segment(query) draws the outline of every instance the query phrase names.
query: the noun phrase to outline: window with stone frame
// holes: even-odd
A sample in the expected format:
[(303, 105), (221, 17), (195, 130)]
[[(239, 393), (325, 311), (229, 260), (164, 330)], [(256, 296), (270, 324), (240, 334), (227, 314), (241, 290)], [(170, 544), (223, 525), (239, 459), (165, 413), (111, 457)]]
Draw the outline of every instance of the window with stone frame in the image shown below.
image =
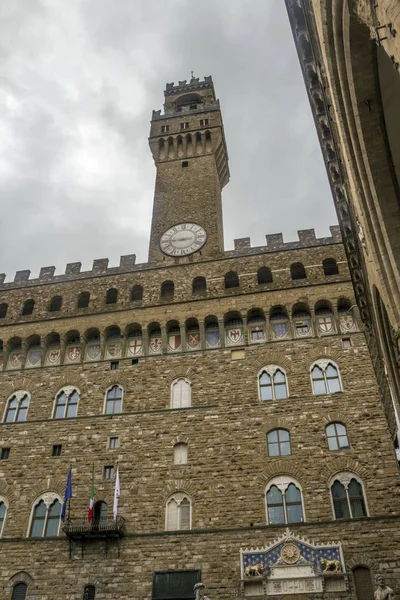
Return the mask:
[(16, 583), (13, 587), (12, 593), (11, 600), (26, 600), (26, 597), (28, 588), (27, 584), (23, 582), (18, 582), (20, 583)]
[(32, 510), (31, 521), (28, 535), (31, 537), (48, 537), (57, 536), (59, 532), (61, 509), (62, 505), (60, 500), (62, 499), (51, 493), (47, 493), (36, 500)]
[(9, 398), (7, 402), (6, 409), (4, 417), (3, 422), (8, 423), (18, 422), (22, 422), (26, 420), (28, 410), (30, 401), (30, 397), (28, 392), (20, 390), (16, 392)]
[(7, 511), (7, 506), (4, 500), (0, 498), (0, 538), (2, 535), (3, 529)]
[(118, 295), (118, 290), (115, 288), (111, 288), (107, 290), (106, 297), (106, 304), (108, 305), (117, 303)]
[(266, 489), (266, 499), (267, 521), (270, 525), (275, 524), (296, 523), (304, 521), (304, 512), (302, 494), (301, 488), (297, 481), (290, 477), (286, 476), (277, 476), (270, 480)]
[(338, 268), (337, 261), (333, 258), (328, 258), (323, 260), (323, 267), (324, 273), (326, 276), (339, 274), (339, 270)]
[(82, 292), (78, 295), (77, 308), (80, 309), (89, 307), (90, 299), (90, 292), (86, 291)]
[(66, 386), (59, 391), (56, 397), (53, 416), (54, 419), (71, 418), (76, 417), (78, 408), (79, 400), (79, 391), (72, 386)]
[(191, 383), (186, 379), (182, 378), (178, 378), (172, 383), (171, 390), (171, 408), (185, 408), (191, 406)]
[(349, 472), (337, 473), (332, 480), (330, 488), (333, 507), (334, 517), (337, 520), (341, 519), (356, 518), (367, 516), (367, 509), (365, 499), (364, 489), (362, 481), (353, 473)]
[(267, 435), (268, 453), (270, 457), (285, 456), (291, 455), (291, 447), (290, 434), (288, 430), (284, 429), (277, 429), (270, 430)]
[(105, 410), (105, 414), (117, 414), (121, 412), (123, 393), (123, 389), (119, 385), (115, 385), (108, 389), (106, 393)]
[(314, 395), (321, 395), (339, 392), (342, 392), (339, 369), (337, 365), (332, 361), (324, 359), (320, 359), (314, 363), (311, 368), (311, 376)]
[(300, 263), (295, 263), (291, 265), (290, 269), (291, 273), (291, 279), (294, 280), (305, 279), (306, 277), (306, 272), (303, 264), (299, 262)]
[(62, 297), (60, 296), (54, 296), (51, 300), (49, 306), (49, 312), (57, 312), (61, 310), (62, 302)]
[(231, 271), (225, 275), (224, 280), (224, 285), (225, 289), (235, 288), (239, 287), (239, 278), (237, 272)]
[(34, 299), (28, 299), (24, 301), (21, 311), (21, 315), (23, 316), (30, 315), (33, 313), (35, 303)]
[(191, 530), (191, 502), (187, 494), (183, 492), (176, 492), (167, 500), (166, 507), (166, 531)]
[(180, 442), (174, 445), (174, 464), (177, 465), (186, 465), (188, 461), (188, 446), (185, 442)]
[(259, 392), (259, 399), (262, 401), (284, 399), (288, 398), (288, 387), (286, 373), (279, 365), (268, 365), (261, 370), (258, 376)]
[(6, 303), (1, 303), (0, 306), (0, 319), (2, 319), (6, 317), (8, 308), (8, 304)]
[(350, 449), (346, 426), (342, 423), (338, 422), (331, 422), (326, 427), (326, 436), (329, 450), (333, 451), (343, 449)]
[(142, 301), (143, 297), (143, 287), (140, 285), (135, 285), (132, 287), (131, 294), (131, 301)]

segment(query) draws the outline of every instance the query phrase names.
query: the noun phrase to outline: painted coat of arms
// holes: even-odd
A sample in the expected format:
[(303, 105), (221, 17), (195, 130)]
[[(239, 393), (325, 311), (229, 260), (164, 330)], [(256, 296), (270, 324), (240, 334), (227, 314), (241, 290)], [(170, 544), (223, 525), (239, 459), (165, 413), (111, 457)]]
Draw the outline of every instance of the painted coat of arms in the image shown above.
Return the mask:
[(198, 349), (200, 346), (200, 336), (199, 332), (194, 332), (192, 333), (188, 333), (187, 336), (187, 344), (190, 349)]
[(161, 337), (151, 337), (149, 343), (149, 349), (152, 354), (160, 353), (162, 346), (162, 341)]
[(323, 332), (326, 333), (333, 332), (334, 326), (333, 319), (334, 318), (330, 316), (326, 316), (324, 317), (319, 317), (318, 320), (319, 329)]
[(232, 328), (226, 330), (226, 334), (227, 342), (229, 345), (233, 345), (241, 343), (243, 338), (243, 333), (241, 328)]
[(100, 343), (95, 342), (97, 343), (91, 343), (87, 345), (86, 353), (87, 359), (91, 360), (95, 360), (99, 358), (100, 358), (101, 350)]
[(344, 315), (340, 316), (340, 324), (341, 330), (345, 332), (354, 330), (355, 328), (355, 321), (352, 315), (350, 314), (346, 314), (348, 315)]
[(116, 341), (114, 342), (108, 342), (107, 347), (107, 356), (112, 358), (116, 358), (120, 356), (121, 354), (122, 349), (122, 345), (121, 341)]
[(181, 337), (180, 332), (178, 333), (170, 333), (168, 336), (168, 344), (169, 350), (176, 351), (181, 350)]
[(134, 338), (129, 340), (128, 343), (128, 354), (134, 356), (142, 353), (142, 338), (138, 337), (139, 338)]
[(215, 347), (219, 345), (220, 337), (219, 330), (217, 329), (209, 329), (211, 330), (206, 330), (206, 341), (207, 347)]
[(27, 358), (27, 366), (34, 367), (39, 365), (41, 360), (41, 349), (39, 348), (33, 348), (29, 350)]
[(11, 367), (14, 368), (19, 368), (22, 366), (23, 354), (20, 352), (15, 352), (11, 354), (9, 362)]
[(74, 346), (67, 349), (67, 358), (69, 362), (76, 362), (80, 360), (81, 354), (81, 348), (77, 346)]
[(54, 349), (49, 349), (47, 356), (47, 361), (51, 364), (59, 364), (60, 360), (61, 352), (59, 348), (52, 348)]

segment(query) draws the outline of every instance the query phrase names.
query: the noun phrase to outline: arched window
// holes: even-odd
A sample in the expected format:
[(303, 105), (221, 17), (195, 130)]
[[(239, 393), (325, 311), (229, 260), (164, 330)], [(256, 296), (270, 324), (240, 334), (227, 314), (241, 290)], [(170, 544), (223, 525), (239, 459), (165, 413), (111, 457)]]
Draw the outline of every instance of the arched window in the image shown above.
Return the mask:
[(237, 273), (233, 271), (226, 273), (224, 280), (225, 289), (234, 288), (239, 287), (239, 278)]
[(294, 326), (295, 333), (296, 337), (306, 337), (312, 334), (311, 320), (311, 316), (307, 305), (303, 304), (298, 304), (293, 307), (292, 315)]
[(79, 400), (79, 393), (76, 389), (71, 386), (67, 386), (60, 391), (57, 396), (54, 409), (53, 419), (69, 418), (76, 417)]
[(353, 569), (353, 575), (355, 588), (356, 592), (357, 600), (374, 600), (374, 593), (372, 584), (371, 575), (369, 568), (363, 566), (359, 566)]
[(206, 283), (206, 279), (203, 277), (199, 276), (199, 277), (194, 278), (192, 284), (192, 293), (195, 294), (202, 294), (206, 292), (207, 288)]
[(172, 383), (171, 392), (171, 408), (182, 408), (191, 406), (191, 385), (189, 381), (183, 378), (179, 378)]
[(51, 300), (49, 306), (49, 312), (57, 312), (61, 310), (62, 302), (62, 297), (60, 296), (54, 296)]
[(21, 315), (25, 316), (26, 315), (31, 315), (33, 312), (35, 302), (33, 299), (29, 299), (24, 302), (21, 312)]
[(258, 376), (259, 386), (259, 396), (260, 400), (275, 400), (288, 398), (288, 389), (286, 375), (283, 369), (276, 365), (268, 365), (262, 369)]
[(335, 259), (331, 258), (328, 258), (323, 260), (323, 267), (324, 273), (326, 276), (339, 274), (339, 271), (337, 263)]
[(220, 346), (220, 336), (218, 319), (213, 316), (208, 316), (205, 320), (205, 324), (206, 346), (208, 348), (214, 348)]
[(166, 281), (162, 283), (161, 288), (161, 293), (160, 291), (161, 298), (173, 298), (174, 296), (174, 282), (170, 281)]
[(354, 518), (363, 517), (367, 515), (366, 505), (364, 498), (363, 486), (361, 480), (352, 473), (345, 472), (337, 474), (333, 479), (331, 486), (331, 493), (335, 519)]
[(46, 503), (44, 499), (39, 499), (33, 509), (30, 531), (29, 535), (32, 537), (46, 537), (57, 536), (59, 531), (61, 508), (61, 504), (58, 498), (55, 497), (50, 503)]
[(304, 515), (301, 488), (295, 480), (286, 476), (279, 476), (272, 479), (268, 484), (266, 491), (267, 518), (268, 524), (274, 524), (295, 523), (304, 521)]
[(335, 329), (333, 312), (329, 303), (324, 301), (321, 301), (316, 304), (315, 314), (318, 327), (318, 331), (320, 335), (323, 335), (335, 333)]
[(11, 600), (25, 600), (28, 588), (27, 584), (23, 582), (19, 582), (13, 586), (13, 588)]
[(166, 506), (166, 531), (191, 530), (191, 503), (187, 495), (178, 491), (168, 499)]
[(289, 333), (289, 320), (286, 311), (283, 307), (278, 307), (271, 308), (270, 317), (270, 321), (271, 331), (273, 339), (280, 339), (288, 337)]
[(196, 350), (200, 349), (200, 334), (199, 325), (197, 319), (193, 318), (189, 318), (186, 322), (186, 340), (187, 350)]
[(267, 435), (268, 453), (270, 457), (281, 456), (286, 456), (291, 455), (291, 451), (290, 434), (288, 430), (282, 429), (275, 429), (270, 431)]
[(105, 529), (107, 521), (107, 516), (108, 508), (106, 502), (102, 501), (98, 501), (94, 504), (93, 511), (93, 517), (91, 522), (91, 526), (93, 530), (100, 529)]
[(1, 537), (3, 529), (4, 523), (6, 517), (7, 507), (4, 501), (0, 500), (0, 537)]
[(0, 306), (0, 319), (5, 318), (7, 313), (8, 308), (8, 304), (6, 303), (1, 303)]
[(84, 589), (83, 600), (95, 600), (95, 586), (93, 585), (86, 585)]
[(330, 393), (341, 392), (342, 390), (339, 374), (339, 370), (336, 364), (327, 360), (318, 360), (313, 365), (311, 369), (311, 375), (314, 395), (321, 395)]
[(116, 384), (107, 391), (106, 397), (105, 414), (117, 414), (121, 412), (123, 392), (122, 388)]
[(188, 446), (187, 444), (182, 442), (183, 443), (178, 443), (174, 445), (174, 464), (177, 465), (186, 465), (188, 461)]
[(269, 267), (262, 267), (258, 269), (257, 276), (257, 281), (259, 285), (270, 283), (273, 281), (272, 273)]
[(90, 292), (85, 291), (80, 293), (78, 297), (77, 308), (81, 309), (82, 308), (86, 308), (89, 306), (90, 298)]
[(264, 313), (261, 309), (252, 309), (247, 316), (248, 333), (249, 343), (258, 343), (262, 342), (266, 340), (266, 325)]
[(326, 426), (326, 434), (328, 445), (329, 450), (333, 450), (346, 449), (350, 448), (347, 433), (346, 426), (339, 422), (332, 422)]
[(108, 305), (117, 303), (118, 295), (118, 290), (115, 288), (109, 288), (111, 289), (107, 290), (106, 297), (106, 304)]
[(292, 280), (306, 279), (306, 274), (304, 266), (302, 263), (295, 263), (290, 266), (291, 276)]
[(131, 301), (141, 301), (143, 298), (143, 287), (140, 285), (135, 285), (132, 287), (131, 294)]
[(4, 423), (21, 422), (26, 420), (30, 399), (29, 394), (25, 391), (16, 391), (11, 397), (8, 401), (4, 419)]

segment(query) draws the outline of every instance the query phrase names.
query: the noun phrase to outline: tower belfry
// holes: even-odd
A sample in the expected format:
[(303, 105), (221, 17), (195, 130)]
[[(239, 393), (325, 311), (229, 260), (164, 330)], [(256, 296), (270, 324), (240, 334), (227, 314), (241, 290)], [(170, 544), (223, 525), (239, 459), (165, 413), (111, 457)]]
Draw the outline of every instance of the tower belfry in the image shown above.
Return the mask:
[(149, 254), (149, 261), (183, 260), (187, 258), (214, 257), (223, 252), (223, 231), (221, 190), (229, 180), (228, 157), (219, 102), (216, 98), (212, 78), (206, 76), (203, 81), (193, 77), (190, 81), (179, 81), (177, 85), (170, 83), (166, 85), (164, 111), (153, 111), (149, 142), (157, 170)]

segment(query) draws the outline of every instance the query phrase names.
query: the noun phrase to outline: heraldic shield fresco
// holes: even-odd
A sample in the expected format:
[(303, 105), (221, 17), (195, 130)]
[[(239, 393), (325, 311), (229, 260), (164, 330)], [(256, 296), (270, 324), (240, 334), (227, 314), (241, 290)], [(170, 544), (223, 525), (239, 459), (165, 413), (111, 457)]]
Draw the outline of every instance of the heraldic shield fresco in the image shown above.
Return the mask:
[(241, 549), (241, 578), (242, 592), (245, 597), (264, 597), (278, 598), (295, 595), (302, 597), (320, 597), (319, 594), (324, 594), (324, 598), (329, 598), (332, 591), (332, 599), (336, 597), (334, 593), (347, 591), (347, 577), (344, 571), (344, 563), (341, 545), (337, 543), (316, 544), (306, 539), (294, 536), (290, 530), (286, 529), (284, 535), (276, 541), (264, 548)]

